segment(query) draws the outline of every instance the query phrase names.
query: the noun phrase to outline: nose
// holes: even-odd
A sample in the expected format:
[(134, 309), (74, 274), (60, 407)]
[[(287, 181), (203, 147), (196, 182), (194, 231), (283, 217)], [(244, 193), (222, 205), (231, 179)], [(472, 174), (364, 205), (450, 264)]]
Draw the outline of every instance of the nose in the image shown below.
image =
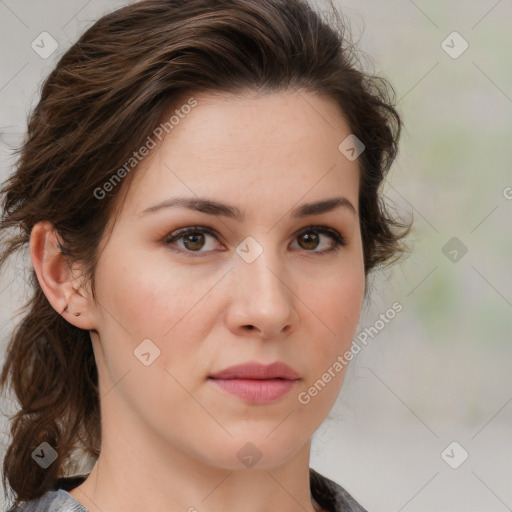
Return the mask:
[(299, 300), (293, 292), (293, 280), (286, 270), (283, 262), (269, 249), (265, 249), (255, 260), (250, 263), (241, 257), (236, 256), (234, 266), (231, 272), (229, 309), (226, 317), (230, 330), (238, 335), (247, 335), (248, 332), (257, 331), (262, 338), (271, 339), (291, 333), (299, 323), (299, 318), (296, 307)]

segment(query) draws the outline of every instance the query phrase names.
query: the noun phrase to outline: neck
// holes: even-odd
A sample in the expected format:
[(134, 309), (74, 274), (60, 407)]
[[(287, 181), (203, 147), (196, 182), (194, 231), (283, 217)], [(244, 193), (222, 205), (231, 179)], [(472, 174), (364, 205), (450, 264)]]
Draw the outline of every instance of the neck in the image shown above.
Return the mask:
[[(321, 508), (311, 497), (309, 474), (310, 444), (309, 440), (282, 464), (273, 467), (231, 468), (216, 467), (214, 463), (199, 459), (167, 443), (155, 443), (155, 433), (143, 435), (131, 425), (125, 424), (112, 429), (103, 429), (101, 453), (86, 481), (68, 493), (91, 512), (103, 512), (107, 510), (122, 510), (126, 512), (137, 512), (141, 510), (203, 512), (261, 512), (275, 510), (283, 512), (320, 512)], [(151, 438), (151, 444), (144, 441)]]

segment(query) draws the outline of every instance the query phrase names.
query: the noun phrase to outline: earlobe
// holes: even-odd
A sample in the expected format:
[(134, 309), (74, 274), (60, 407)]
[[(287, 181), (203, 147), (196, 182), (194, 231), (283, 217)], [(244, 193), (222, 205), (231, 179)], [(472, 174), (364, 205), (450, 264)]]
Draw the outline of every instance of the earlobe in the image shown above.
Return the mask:
[(60, 249), (59, 243), (62, 244), (62, 240), (53, 225), (47, 221), (41, 221), (34, 225), (30, 238), (30, 257), (40, 286), (52, 307), (70, 323), (82, 329), (92, 329), (96, 328), (92, 313), (91, 300), (82, 294), (80, 290), (74, 287), (76, 280), (68, 260)]
[[(77, 317), (81, 315), (81, 313), (79, 312), (75, 312), (77, 313), (72, 313), (73, 315)], [(68, 304), (64, 310), (64, 312), (69, 312), (68, 308)]]

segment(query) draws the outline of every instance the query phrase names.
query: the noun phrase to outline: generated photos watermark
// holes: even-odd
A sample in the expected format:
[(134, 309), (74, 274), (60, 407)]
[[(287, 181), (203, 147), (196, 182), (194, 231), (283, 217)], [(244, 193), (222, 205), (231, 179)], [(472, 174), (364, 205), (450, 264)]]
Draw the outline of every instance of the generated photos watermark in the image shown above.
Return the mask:
[(331, 380), (345, 368), (348, 364), (362, 349), (358, 342), (365, 346), (367, 345), (369, 337), (372, 339), (379, 334), (390, 321), (394, 319), (398, 313), (402, 311), (403, 307), (400, 302), (396, 302), (384, 313), (379, 315), (379, 319), (375, 321), (374, 325), (366, 328), (356, 336), (352, 343), (350, 350), (346, 351), (343, 355), (339, 355), (336, 360), (322, 375), (314, 384), (307, 389), (307, 391), (303, 391), (298, 394), (298, 400), (301, 404), (306, 405), (326, 387)]
[(155, 139), (162, 141), (165, 134), (169, 134), (191, 111), (198, 103), (194, 97), (191, 97), (180, 108), (175, 110), (174, 112), (166, 122), (162, 123), (152, 132), (152, 136), (148, 136), (144, 145), (140, 147), (138, 151), (134, 151), (131, 157), (100, 187), (95, 188), (93, 194), (96, 199), (100, 200), (106, 197), (107, 193), (112, 191), (132, 169), (136, 167), (150, 152), (153, 149), (157, 147), (157, 143)]

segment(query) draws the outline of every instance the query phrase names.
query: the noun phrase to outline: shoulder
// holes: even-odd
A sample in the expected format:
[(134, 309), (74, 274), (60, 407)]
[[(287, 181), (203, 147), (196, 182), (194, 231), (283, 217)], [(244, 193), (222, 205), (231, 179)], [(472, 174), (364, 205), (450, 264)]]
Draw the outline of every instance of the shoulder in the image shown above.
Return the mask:
[(39, 498), (23, 503), (6, 511), (7, 512), (88, 512), (86, 508), (76, 501), (68, 492), (63, 489), (58, 489), (56, 490), (49, 491)]
[(345, 489), (335, 482), (322, 475), (310, 467), (310, 480), (311, 492), (314, 498), (323, 508), (329, 512), (368, 512), (365, 508), (360, 505)]
[[(310, 482), (311, 492), (316, 501), (328, 512), (368, 512), (343, 488), (338, 484), (310, 468)], [(19, 505), (5, 512), (88, 512), (86, 508), (76, 501), (63, 487), (48, 492), (39, 498)], [(68, 489), (74, 487), (67, 485)]]

